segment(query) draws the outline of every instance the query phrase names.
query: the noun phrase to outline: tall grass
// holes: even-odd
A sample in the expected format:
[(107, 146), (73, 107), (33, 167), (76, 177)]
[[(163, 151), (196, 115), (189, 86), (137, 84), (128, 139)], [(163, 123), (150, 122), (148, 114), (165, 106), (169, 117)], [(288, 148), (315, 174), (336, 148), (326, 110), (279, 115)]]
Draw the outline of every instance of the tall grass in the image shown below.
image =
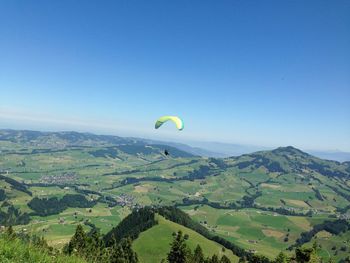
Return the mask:
[(65, 256), (60, 254), (56, 255), (50, 255), (47, 249), (40, 248), (25, 242), (17, 238), (9, 238), (5, 235), (0, 235), (0, 262), (3, 263), (87, 263), (84, 260), (73, 256)]

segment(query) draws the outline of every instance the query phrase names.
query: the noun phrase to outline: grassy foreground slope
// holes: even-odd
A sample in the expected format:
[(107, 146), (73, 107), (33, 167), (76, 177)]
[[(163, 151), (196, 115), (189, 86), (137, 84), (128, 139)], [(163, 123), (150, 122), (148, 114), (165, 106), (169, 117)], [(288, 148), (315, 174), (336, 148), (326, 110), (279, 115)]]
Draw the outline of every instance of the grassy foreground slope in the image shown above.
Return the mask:
[(163, 259), (165, 259), (169, 250), (171, 241), (173, 240), (172, 234), (180, 230), (189, 236), (188, 240), (186, 242), (193, 252), (198, 243), (202, 248), (205, 256), (212, 256), (214, 253), (220, 256), (225, 255), (233, 262), (238, 262), (238, 257), (234, 255), (231, 251), (226, 249), (223, 253), (223, 246), (206, 238), (205, 237), (190, 229), (168, 220), (161, 216), (157, 215), (158, 224), (147, 230), (141, 233), (139, 237), (133, 242), (133, 248), (137, 253), (141, 263), (150, 263), (159, 262)]
[(24, 243), (18, 239), (9, 240), (6, 238), (0, 236), (0, 262), (5, 263), (39, 263), (37, 262), (44, 263), (85, 263), (87, 262), (79, 258), (73, 256), (69, 256), (57, 255), (53, 256), (49, 255), (47, 251), (40, 249), (29, 244)]

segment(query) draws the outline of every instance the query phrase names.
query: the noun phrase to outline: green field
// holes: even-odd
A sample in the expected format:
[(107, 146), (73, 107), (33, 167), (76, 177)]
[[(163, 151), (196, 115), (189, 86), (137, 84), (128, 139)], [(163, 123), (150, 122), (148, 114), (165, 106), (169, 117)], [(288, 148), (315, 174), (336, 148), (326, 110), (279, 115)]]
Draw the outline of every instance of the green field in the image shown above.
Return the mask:
[(232, 254), (232, 252), (228, 250), (223, 251), (223, 247), (221, 245), (207, 239), (196, 232), (183, 226), (167, 220), (160, 216), (157, 216), (158, 224), (142, 233), (140, 235), (134, 242), (133, 247), (139, 257), (141, 263), (149, 263), (160, 262), (161, 260), (166, 258), (172, 239), (172, 234), (180, 230), (190, 238), (185, 243), (191, 248), (192, 252), (198, 244), (202, 247), (205, 256), (212, 256), (214, 253), (220, 256), (225, 255), (233, 262), (238, 262), (238, 257)]
[[(258, 210), (254, 209), (237, 210), (220, 210), (205, 206), (196, 207), (191, 205), (190, 207), (182, 207), (191, 217), (205, 226), (215, 233), (247, 249), (250, 249), (269, 257), (274, 258), (279, 251), (284, 250), (294, 243), (299, 236), (301, 232), (310, 230), (313, 225), (318, 222), (327, 219), (327, 217), (318, 217), (312, 218), (296, 216), (286, 216)], [(288, 241), (283, 240), (288, 234)]]

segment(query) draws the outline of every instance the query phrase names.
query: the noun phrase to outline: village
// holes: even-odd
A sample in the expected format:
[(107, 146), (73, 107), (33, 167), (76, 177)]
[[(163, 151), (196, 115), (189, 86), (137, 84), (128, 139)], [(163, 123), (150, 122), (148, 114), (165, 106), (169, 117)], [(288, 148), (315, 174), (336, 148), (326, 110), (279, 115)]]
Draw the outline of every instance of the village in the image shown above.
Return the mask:
[(66, 184), (71, 184), (77, 181), (77, 176), (75, 172), (65, 172), (60, 174), (54, 175), (45, 175), (40, 178), (39, 183), (48, 184), (57, 184), (61, 185)]

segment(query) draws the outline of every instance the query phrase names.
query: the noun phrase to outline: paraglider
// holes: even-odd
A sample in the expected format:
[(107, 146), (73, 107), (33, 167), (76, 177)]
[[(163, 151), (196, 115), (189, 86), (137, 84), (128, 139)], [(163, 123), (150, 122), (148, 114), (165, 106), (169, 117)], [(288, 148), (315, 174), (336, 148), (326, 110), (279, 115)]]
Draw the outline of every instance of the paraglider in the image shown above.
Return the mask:
[[(176, 116), (162, 116), (156, 121), (155, 125), (155, 129), (157, 129), (162, 126), (165, 122), (170, 121), (174, 122), (176, 126), (176, 128), (180, 131), (184, 129), (184, 124), (183, 120)], [(169, 154), (168, 150), (165, 149), (164, 151), (164, 155), (166, 156), (170, 155)]]
[(156, 121), (155, 125), (155, 129), (157, 129), (162, 126), (165, 122), (170, 121), (174, 122), (176, 126), (177, 129), (181, 131), (182, 130), (184, 129), (184, 124), (183, 120), (176, 116), (162, 116)]

